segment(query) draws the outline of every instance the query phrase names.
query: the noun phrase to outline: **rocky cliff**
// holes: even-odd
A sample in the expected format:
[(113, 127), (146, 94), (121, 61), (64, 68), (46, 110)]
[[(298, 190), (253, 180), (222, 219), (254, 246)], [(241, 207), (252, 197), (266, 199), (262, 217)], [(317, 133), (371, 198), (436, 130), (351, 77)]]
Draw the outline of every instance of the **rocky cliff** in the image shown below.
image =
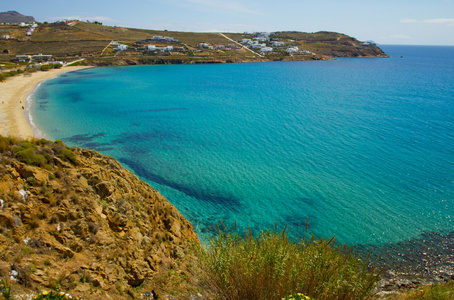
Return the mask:
[(149, 283), (158, 272), (177, 268), (179, 258), (184, 257), (190, 244), (199, 242), (191, 224), (162, 195), (124, 168), (114, 159), (90, 150), (69, 148), (60, 142), (38, 141), (29, 142), (0, 137), (0, 276), (11, 284), (14, 288), (26, 291), (61, 290), (85, 299), (121, 299), (132, 296), (138, 291), (132, 288)]

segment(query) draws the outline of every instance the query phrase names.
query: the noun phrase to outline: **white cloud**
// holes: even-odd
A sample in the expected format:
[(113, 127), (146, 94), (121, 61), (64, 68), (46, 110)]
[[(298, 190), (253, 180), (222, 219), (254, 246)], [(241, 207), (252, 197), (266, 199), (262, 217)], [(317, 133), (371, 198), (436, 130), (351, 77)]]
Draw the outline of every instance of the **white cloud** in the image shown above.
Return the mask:
[(243, 5), (242, 3), (234, 1), (210, 0), (184, 0), (187, 2), (204, 6), (217, 9), (243, 13), (258, 15), (263, 15), (263, 13), (256, 11), (250, 9)]
[(404, 23), (417, 23), (436, 24), (445, 24), (449, 25), (454, 24), (454, 19), (450, 18), (444, 18), (428, 19), (424, 19), (420, 20), (416, 19), (411, 19), (405, 18), (407, 19), (403, 19), (399, 22)]

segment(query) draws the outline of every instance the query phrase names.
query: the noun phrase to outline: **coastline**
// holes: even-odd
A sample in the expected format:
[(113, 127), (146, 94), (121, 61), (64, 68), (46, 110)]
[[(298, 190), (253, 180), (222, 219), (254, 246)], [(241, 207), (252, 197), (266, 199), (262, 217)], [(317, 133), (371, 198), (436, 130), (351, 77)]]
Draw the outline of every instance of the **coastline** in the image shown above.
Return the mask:
[(27, 108), (27, 98), (35, 89), (42, 82), (53, 78), (64, 73), (87, 68), (91, 68), (88, 66), (68, 66), (58, 69), (54, 69), (47, 71), (40, 71), (32, 73), (28, 76), (19, 75), (13, 77), (7, 78), (5, 82), (0, 83), (0, 135), (26, 139), (35, 138), (36, 136), (26, 116)]

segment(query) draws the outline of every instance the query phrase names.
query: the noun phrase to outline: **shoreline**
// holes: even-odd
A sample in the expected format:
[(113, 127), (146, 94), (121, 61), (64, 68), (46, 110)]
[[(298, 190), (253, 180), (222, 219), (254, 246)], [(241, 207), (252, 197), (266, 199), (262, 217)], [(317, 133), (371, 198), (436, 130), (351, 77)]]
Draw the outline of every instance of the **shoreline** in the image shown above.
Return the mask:
[(24, 139), (28, 139), (38, 137), (35, 132), (34, 132), (26, 114), (29, 112), (30, 104), (28, 100), (31, 93), (35, 91), (43, 81), (49, 80), (57, 76), (69, 72), (89, 68), (91, 66), (69, 66), (58, 69), (54, 69), (46, 71), (40, 71), (32, 73), (28, 76), (21, 75), (17, 75), (13, 77), (7, 78), (5, 82), (0, 82), (0, 135)]

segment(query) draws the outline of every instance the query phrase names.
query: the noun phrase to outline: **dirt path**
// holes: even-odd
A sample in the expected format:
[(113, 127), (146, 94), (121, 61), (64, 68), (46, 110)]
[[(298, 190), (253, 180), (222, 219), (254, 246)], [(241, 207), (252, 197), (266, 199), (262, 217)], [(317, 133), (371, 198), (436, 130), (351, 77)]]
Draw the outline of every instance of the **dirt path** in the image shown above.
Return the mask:
[(235, 43), (236, 44), (258, 56), (263, 58), (264, 56), (250, 49), (234, 40), (230, 38), (224, 34), (223, 33), (219, 33), (220, 35), (229, 40)]

